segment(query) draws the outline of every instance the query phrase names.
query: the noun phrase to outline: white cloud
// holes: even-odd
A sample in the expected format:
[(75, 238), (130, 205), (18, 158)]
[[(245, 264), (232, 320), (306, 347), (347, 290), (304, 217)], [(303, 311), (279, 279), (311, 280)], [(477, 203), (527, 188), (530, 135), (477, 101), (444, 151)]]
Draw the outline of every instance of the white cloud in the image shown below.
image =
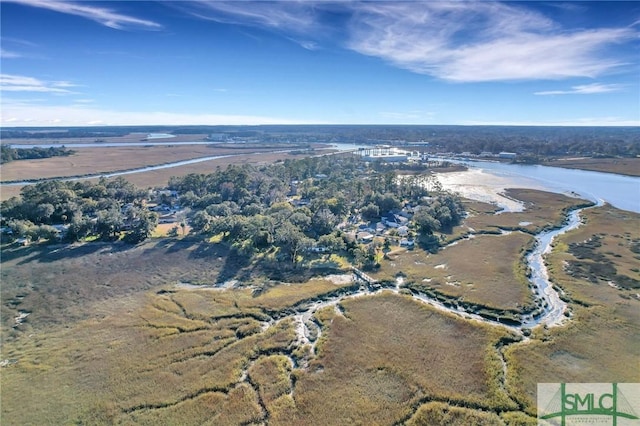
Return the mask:
[(567, 31), (559, 28), (557, 24), (540, 14), (521, 7), (491, 2), (462, 2), (378, 3), (359, 4), (352, 25), (349, 47), (360, 53), (381, 58), (401, 68), (455, 82), (472, 82), (537, 79), (556, 79), (574, 77), (595, 77), (622, 65), (623, 61), (607, 57), (602, 51), (613, 44), (629, 41), (638, 35), (628, 27), (620, 28)]
[(57, 81), (49, 82), (40, 80), (32, 77), (6, 74), (0, 74), (0, 91), (17, 92), (35, 92), (59, 94), (71, 94), (75, 93), (66, 89), (69, 87), (74, 87), (75, 85), (69, 82), (63, 81)]
[(62, 13), (78, 16), (95, 21), (105, 26), (116, 29), (123, 29), (130, 26), (152, 29), (159, 29), (163, 27), (155, 22), (124, 15), (109, 9), (93, 6), (77, 4), (69, 2), (57, 0), (4, 0), (10, 2), (17, 3), (29, 6), (43, 8)]
[(23, 55), (19, 53), (12, 51), (6, 50), (2, 48), (0, 48), (0, 58), (5, 59), (21, 58)]
[[(346, 47), (361, 54), (380, 58), (400, 68), (454, 82), (474, 82), (571, 78), (576, 77), (597, 77), (627, 64), (625, 59), (616, 58), (611, 47), (638, 38), (638, 31), (631, 26), (616, 28), (568, 29), (539, 12), (519, 3), (455, 1), (366, 2), (356, 1), (334, 2), (317, 1), (249, 2), (239, 1), (231, 2), (199, 0), (195, 3), (179, 4), (196, 16), (214, 21), (276, 30), (307, 49), (319, 49), (321, 40), (336, 39)], [(343, 17), (339, 22), (335, 16)]]
[(73, 87), (77, 87), (78, 85), (72, 83), (67, 81), (55, 81), (51, 83), (52, 86), (57, 87), (64, 88)]
[(302, 33), (308, 32), (317, 25), (317, 21), (312, 2), (306, 1), (268, 2), (244, 2), (236, 1), (230, 2), (218, 1), (196, 0), (188, 6), (197, 6), (191, 12), (194, 16), (223, 23), (242, 24), (247, 25), (280, 29)]
[(270, 124), (304, 124), (304, 122), (273, 117), (240, 115), (200, 114), (177, 113), (157, 111), (147, 112), (115, 111), (80, 105), (67, 106), (31, 105), (22, 102), (8, 103), (3, 100), (2, 111), (0, 118), (0, 125), (11, 126), (46, 126), (54, 124), (62, 126), (109, 125), (157, 125), (161, 124), (182, 125), (247, 125)]
[(559, 95), (582, 94), (596, 94), (614, 92), (620, 91), (625, 86), (620, 84), (610, 84), (592, 83), (594, 84), (580, 85), (574, 86), (569, 90), (562, 90), (542, 91), (533, 93), (536, 95)]
[[(317, 41), (326, 37), (331, 31), (331, 27), (321, 20), (322, 12), (335, 8), (342, 8), (338, 3), (309, 1), (305, 0), (273, 1), (222, 1), (197, 0), (190, 2), (170, 2), (175, 7), (183, 10), (198, 18), (228, 24), (234, 24), (267, 29), (284, 35), (293, 42), (308, 50), (316, 50), (320, 47)], [(248, 33), (247, 36), (254, 37)]]

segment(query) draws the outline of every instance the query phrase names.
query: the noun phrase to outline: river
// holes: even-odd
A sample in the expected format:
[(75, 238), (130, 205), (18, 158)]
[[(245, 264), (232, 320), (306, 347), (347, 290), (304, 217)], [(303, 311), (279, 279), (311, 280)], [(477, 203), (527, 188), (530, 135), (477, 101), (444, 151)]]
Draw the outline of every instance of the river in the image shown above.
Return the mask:
[(468, 171), (439, 174), (438, 177), (444, 188), (457, 192), (468, 198), (484, 201), (495, 202), (508, 211), (519, 210), (518, 203), (499, 195), (506, 188), (529, 188), (573, 195), (596, 202), (604, 201), (620, 209), (640, 213), (640, 178), (609, 173), (535, 165), (522, 165), (484, 161), (464, 162), (470, 168)]
[[(545, 307), (536, 316), (522, 315), (519, 324), (501, 322), (491, 318), (484, 317), (467, 309), (463, 304), (453, 307), (419, 292), (411, 291), (411, 297), (418, 302), (427, 304), (438, 310), (452, 314), (468, 320), (481, 322), (495, 326), (503, 327), (517, 334), (524, 336), (524, 330), (540, 325), (551, 327), (561, 325), (567, 320), (567, 306), (549, 280), (543, 256), (550, 251), (553, 239), (557, 236), (581, 225), (580, 212), (584, 209), (577, 209), (569, 213), (566, 224), (560, 228), (542, 232), (536, 236), (536, 245), (527, 257), (527, 261), (532, 271), (530, 281), (534, 286), (534, 295)], [(316, 344), (323, 330), (313, 316), (321, 309), (333, 306), (337, 313), (342, 313), (339, 304), (345, 300), (378, 294), (387, 291), (402, 295), (404, 281), (400, 276), (393, 285), (384, 287), (360, 270), (354, 268), (350, 280), (357, 282), (360, 286), (343, 288), (329, 296), (319, 296), (316, 300), (303, 301), (284, 313), (271, 316), (268, 320), (261, 322), (263, 331), (279, 322), (289, 319), (294, 320), (297, 337), (296, 346), (309, 345), (311, 354), (315, 356)], [(228, 290), (228, 286), (208, 287), (177, 285), (177, 288), (193, 290)]]
[[(224, 158), (228, 158), (248, 154), (245, 152), (241, 154), (235, 154), (211, 156), (173, 162), (163, 164), (113, 172), (78, 176), (73, 176), (57, 178), (48, 178), (36, 180), (26, 180), (20, 181), (0, 182), (0, 185), (13, 186), (21, 186), (30, 185), (49, 180), (55, 180), (70, 181), (103, 177), (107, 178), (146, 172), (176, 167), (204, 162)], [(213, 142), (193, 141), (195, 142), (180, 142), (176, 143), (166, 142), (136, 143), (115, 143), (69, 144), (63, 145), (68, 148), (99, 147), (107, 148), (114, 147), (125, 147), (155, 145), (208, 145)], [(333, 148), (343, 151), (356, 149), (357, 145), (341, 144), (336, 144)], [(258, 153), (248, 153), (251, 155), (255, 155), (279, 153), (285, 153), (299, 148), (285, 150), (269, 151)], [(30, 148), (34, 147), (47, 148), (53, 146), (63, 146), (61, 145), (41, 144), (35, 145), (21, 145), (20, 148)]]
[[(605, 201), (618, 208), (640, 213), (640, 178), (615, 174), (536, 165), (522, 165), (485, 161), (463, 162), (470, 167), (469, 171), (438, 174), (438, 177), (444, 188), (456, 192), (468, 198), (497, 203), (507, 211), (516, 211), (522, 208), (521, 204), (500, 195), (505, 188), (529, 188), (576, 195), (594, 202)], [(211, 156), (104, 174), (68, 178), (64, 180), (95, 178), (101, 176), (112, 177), (175, 167), (234, 156)], [(210, 144), (210, 142), (195, 141), (191, 142), (168, 142), (101, 144), (65, 144), (67, 148), (80, 147), (121, 147), (125, 146)], [(362, 145), (343, 143), (332, 144), (332, 148), (344, 151), (359, 149)], [(26, 185), (36, 183), (30, 180), (20, 182), (2, 183), (2, 185)], [(31, 146), (47, 147), (52, 145), (43, 144)], [(448, 161), (457, 161), (444, 158)]]

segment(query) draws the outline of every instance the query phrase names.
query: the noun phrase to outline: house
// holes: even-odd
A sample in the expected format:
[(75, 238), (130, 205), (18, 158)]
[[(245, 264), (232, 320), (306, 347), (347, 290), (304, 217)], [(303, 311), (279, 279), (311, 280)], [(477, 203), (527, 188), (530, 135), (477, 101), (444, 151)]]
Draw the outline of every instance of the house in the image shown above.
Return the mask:
[(229, 136), (225, 133), (212, 133), (208, 135), (206, 139), (210, 141), (218, 141), (216, 142), (226, 141), (228, 137)]
[(376, 145), (375, 147), (367, 148), (360, 148), (359, 153), (366, 162), (383, 162), (387, 163), (396, 162), (407, 162), (410, 152), (403, 151), (388, 145)]
[(415, 243), (415, 241), (411, 239), (412, 240), (410, 240), (406, 238), (402, 238), (400, 241), (400, 246), (403, 247), (411, 248), (414, 247)]
[(310, 204), (310, 200), (308, 199), (300, 198), (302, 199), (291, 199), (290, 202), (294, 207), (299, 207), (306, 206)]
[(175, 223), (177, 220), (175, 213), (167, 213), (169, 214), (164, 214), (159, 216), (158, 221), (159, 224)]
[(55, 224), (51, 226), (56, 229), (57, 233), (57, 238), (61, 239), (65, 238), (66, 235), (70, 227), (70, 225), (66, 224)]
[(28, 246), (30, 243), (30, 239), (28, 238), (19, 238), (15, 240), (15, 243), (22, 246)]
[(397, 228), (408, 223), (408, 219), (398, 214), (391, 214), (387, 216), (382, 218), (382, 222), (387, 226), (394, 228)]
[(358, 225), (358, 232), (364, 232), (375, 233), (376, 231), (375, 226), (373, 226), (369, 224), (363, 224), (365, 223)]
[(506, 159), (515, 159), (517, 156), (517, 154), (512, 152), (501, 152), (498, 154), (499, 158)]
[(403, 225), (397, 228), (398, 235), (402, 237), (406, 237), (408, 235), (409, 229), (407, 226)]
[(393, 228), (397, 228), (401, 225), (400, 224), (396, 222), (395, 218), (392, 216), (384, 216), (386, 217), (382, 217), (382, 223), (383, 223), (387, 226)]
[(374, 235), (366, 231), (362, 231), (357, 233), (357, 241), (362, 243), (367, 244), (372, 242), (374, 238)]

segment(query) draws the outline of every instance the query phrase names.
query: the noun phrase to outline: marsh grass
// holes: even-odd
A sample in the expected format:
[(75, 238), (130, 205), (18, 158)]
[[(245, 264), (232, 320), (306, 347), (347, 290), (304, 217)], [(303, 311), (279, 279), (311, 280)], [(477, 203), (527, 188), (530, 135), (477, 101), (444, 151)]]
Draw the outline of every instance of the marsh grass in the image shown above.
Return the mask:
[[(225, 290), (213, 289), (236, 265), (223, 246), (186, 239), (153, 241), (127, 250), (111, 244), (2, 250), (2, 359), (9, 361), (0, 374), (2, 424), (176, 424), (187, 425), (258, 424), (267, 422), (274, 425), (341, 424), (499, 424), (528, 426), (535, 424), (535, 391), (537, 382), (638, 382), (640, 303), (631, 289), (618, 289), (606, 284), (606, 276), (596, 283), (566, 273), (564, 264), (575, 259), (569, 248), (598, 234), (601, 245), (592, 249), (613, 263), (616, 273), (633, 277), (637, 266), (638, 216), (606, 207), (585, 210), (586, 225), (560, 237), (548, 261), (552, 281), (565, 290), (572, 317), (563, 327), (533, 329), (528, 342), (509, 344), (517, 338), (502, 327), (495, 327), (440, 312), (405, 295), (388, 292), (348, 299), (317, 311), (314, 316), (322, 331), (313, 357), (309, 345), (298, 345), (295, 324), (289, 317), (266, 326), (268, 315), (291, 313), (299, 303), (339, 291), (353, 284), (337, 284), (325, 277), (300, 276), (297, 283), (283, 283), (259, 276), (259, 265), (252, 265), (250, 286)], [(378, 274), (395, 281), (396, 269), (419, 278), (426, 268), (454, 277), (464, 271), (483, 292), (492, 292), (488, 266), (485, 277), (460, 259), (486, 259), (516, 281), (522, 271), (512, 268), (529, 237), (521, 232), (503, 236), (478, 236), (430, 256), (418, 250), (392, 253)], [(292, 367), (292, 359), (308, 359), (308, 368)], [(201, 289), (186, 289), (175, 286), (179, 282), (204, 285)], [(31, 313), (20, 325), (14, 321), (19, 312)], [(505, 382), (500, 347), (508, 364)], [(434, 268), (445, 263), (450, 269)]]
[(614, 158), (593, 158), (585, 157), (583, 158), (567, 158), (569, 159), (560, 158), (549, 162), (549, 166), (575, 169), (588, 170), (620, 174), (632, 176), (640, 176), (640, 158), (635, 157), (627, 158), (620, 157)]
[[(493, 329), (442, 314), (403, 296), (385, 294), (348, 300), (342, 304), (345, 317), (330, 306), (316, 315), (324, 328), (322, 348), (307, 370), (292, 370), (288, 355), (295, 336), (291, 320), (282, 321), (262, 332), (244, 336), (237, 331), (246, 326), (256, 326), (256, 321), (253, 317), (214, 318), (207, 322), (191, 312), (189, 302), (176, 309), (171, 299), (186, 291), (167, 294), (146, 293), (132, 301), (127, 297), (111, 305), (113, 316), (98, 320), (81, 321), (66, 329), (34, 338), (19, 338), (12, 344), (20, 360), (3, 371), (2, 416), (11, 424), (39, 423), (46, 418), (57, 424), (73, 421), (95, 424), (152, 424), (156, 423), (212, 424), (260, 421), (263, 415), (260, 405), (264, 404), (272, 424), (341, 424), (345, 422), (390, 423), (410, 416), (416, 403), (426, 396), (472, 406), (509, 408), (513, 405), (496, 385), (497, 368), (494, 345), (506, 335)], [(240, 382), (242, 371), (248, 368), (248, 377), (257, 389)], [(167, 326), (169, 319), (194, 326)], [(32, 386), (44, 379), (43, 386)]]
[(407, 423), (407, 426), (424, 426), (437, 425), (460, 426), (476, 425), (477, 426), (500, 426), (505, 424), (495, 413), (481, 411), (459, 407), (453, 407), (441, 402), (431, 402), (421, 406)]
[(534, 410), (536, 382), (639, 382), (640, 378), (638, 363), (640, 348), (638, 341), (640, 334), (640, 301), (635, 296), (636, 290), (612, 287), (606, 282), (613, 277), (602, 277), (596, 282), (569, 274), (565, 269), (568, 262), (576, 258), (569, 252), (570, 245), (590, 240), (595, 235), (601, 236), (601, 245), (593, 251), (613, 264), (618, 274), (633, 274), (631, 265), (637, 265), (637, 255), (632, 251), (633, 243), (640, 239), (637, 214), (618, 210), (606, 205), (602, 207), (583, 210), (585, 225), (557, 238), (552, 252), (547, 258), (551, 281), (566, 292), (566, 298), (573, 313), (571, 321), (565, 326), (548, 329), (538, 328), (534, 330), (534, 339), (530, 343), (512, 346), (505, 353), (511, 366), (507, 383), (512, 393), (529, 408), (531, 414)]
[(524, 204), (525, 210), (521, 212), (515, 212), (496, 214), (492, 214), (490, 210), (484, 206), (477, 204), (479, 212), (464, 220), (464, 226), (471, 228), (477, 232), (495, 232), (500, 229), (509, 230), (520, 230), (532, 233), (537, 233), (544, 229), (562, 226), (566, 211), (572, 208), (592, 204), (586, 201), (560, 194), (543, 191), (527, 189), (506, 189), (505, 196), (520, 201)]
[(299, 412), (300, 424), (336, 424), (363, 423), (390, 424), (409, 417), (415, 403), (423, 398), (448, 399), (474, 406), (498, 407), (515, 406), (492, 384), (495, 365), (488, 365), (485, 353), (493, 350), (497, 331), (442, 314), (405, 296), (384, 293), (379, 295), (348, 300), (342, 303), (345, 315), (337, 314), (333, 308), (321, 311), (317, 316), (326, 328), (318, 356), (311, 364), (309, 371), (298, 373), (294, 396)]
[(465, 302), (497, 309), (516, 311), (533, 302), (525, 274), (520, 265), (524, 264), (523, 257), (525, 251), (534, 240), (530, 235), (518, 232), (497, 236), (481, 235), (471, 239), (463, 240), (434, 254), (430, 254), (418, 249), (401, 253), (382, 263), (380, 271), (370, 274), (378, 279), (392, 281), (400, 272), (410, 287), (419, 290), (428, 289)]
[(527, 407), (529, 414), (535, 414), (536, 383), (590, 383), (639, 382), (640, 372), (637, 367), (640, 351), (638, 344), (639, 324), (621, 321), (613, 309), (602, 307), (583, 308), (574, 307), (574, 320), (566, 327), (535, 331), (536, 339), (526, 344), (512, 346), (504, 352), (510, 367), (507, 382), (507, 386), (511, 394)]
[[(173, 145), (133, 146), (74, 148), (75, 153), (70, 156), (14, 161), (3, 165), (2, 181), (8, 181), (53, 178), (99, 174), (165, 164), (184, 160), (223, 155), (235, 155), (245, 153), (244, 158), (252, 158), (246, 154), (267, 153), (271, 151), (282, 150), (284, 146), (277, 146), (273, 147), (256, 145), (246, 151), (240, 150), (229, 145), (221, 144), (217, 145)], [(227, 161), (237, 161), (240, 159), (228, 158)], [(292, 145), (284, 147), (296, 147)]]

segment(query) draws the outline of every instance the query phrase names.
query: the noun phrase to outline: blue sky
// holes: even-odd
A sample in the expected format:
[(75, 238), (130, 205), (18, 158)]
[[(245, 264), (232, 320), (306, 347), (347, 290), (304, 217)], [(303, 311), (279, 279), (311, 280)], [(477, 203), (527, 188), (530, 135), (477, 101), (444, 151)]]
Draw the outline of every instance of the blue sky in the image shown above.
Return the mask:
[(1, 126), (138, 125), (317, 123), (368, 124), (640, 125), (640, 2), (505, 2), (266, 1), (114, 1), (10, 0), (1, 2)]

